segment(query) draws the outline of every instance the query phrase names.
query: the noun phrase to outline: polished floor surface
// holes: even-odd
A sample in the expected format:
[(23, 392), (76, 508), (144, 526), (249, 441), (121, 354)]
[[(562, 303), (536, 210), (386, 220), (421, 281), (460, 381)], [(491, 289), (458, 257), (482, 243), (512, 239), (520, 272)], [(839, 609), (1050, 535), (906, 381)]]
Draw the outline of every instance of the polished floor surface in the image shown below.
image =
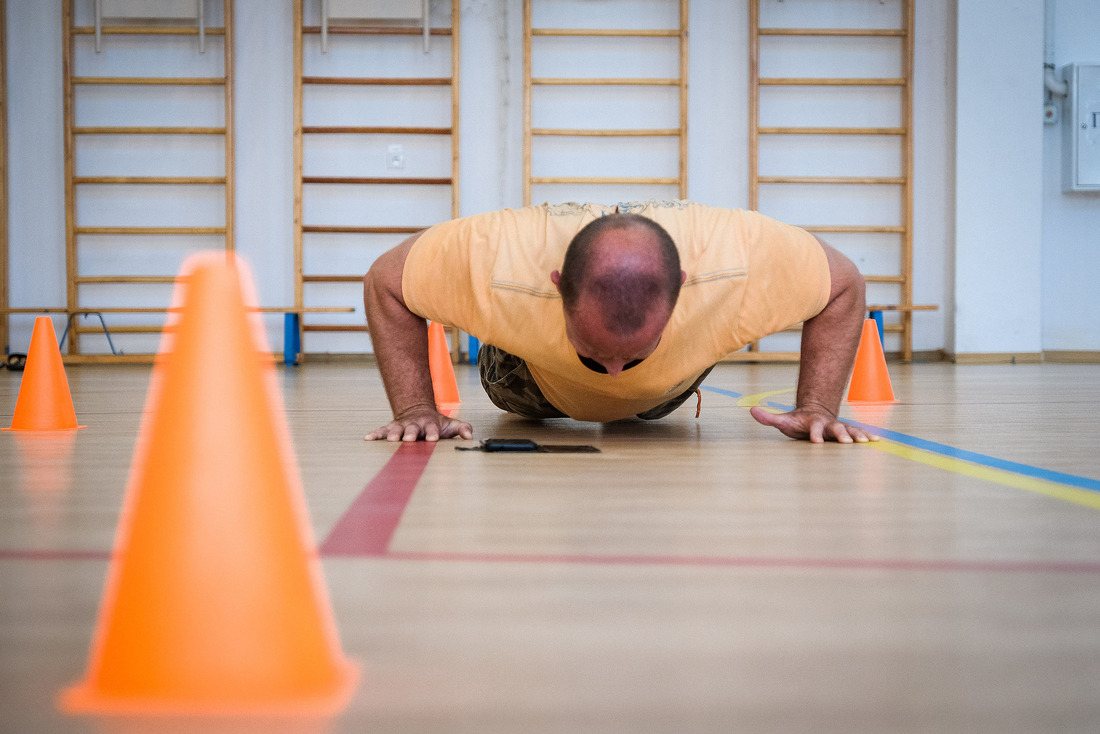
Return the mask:
[[(461, 441), (414, 447), (362, 441), (363, 434), (389, 419), (386, 402), (374, 368), (348, 364), (309, 364), (277, 372), (311, 523), (343, 651), (359, 665), (360, 679), (348, 707), (330, 720), (206, 720), (70, 716), (58, 712), (54, 699), (85, 671), (149, 381), (148, 367), (70, 366), (67, 373), (82, 431), (51, 436), (0, 432), (0, 732), (282, 731), (491, 733), (590, 732), (1100, 732), (1100, 365), (890, 365), (898, 404), (842, 408), (843, 416), (873, 426), (885, 438), (870, 446), (809, 445), (755, 424), (746, 407), (791, 402), (795, 367), (721, 364), (707, 380), (698, 419), (693, 400), (663, 421), (591, 425), (567, 421), (527, 422), (501, 414), (481, 394), (474, 371), (459, 366), (460, 416), (474, 424), (476, 437), (527, 437), (543, 443), (596, 445), (599, 454), (490, 454), (454, 450)], [(10, 424), (20, 375), (0, 370), (0, 424)]]

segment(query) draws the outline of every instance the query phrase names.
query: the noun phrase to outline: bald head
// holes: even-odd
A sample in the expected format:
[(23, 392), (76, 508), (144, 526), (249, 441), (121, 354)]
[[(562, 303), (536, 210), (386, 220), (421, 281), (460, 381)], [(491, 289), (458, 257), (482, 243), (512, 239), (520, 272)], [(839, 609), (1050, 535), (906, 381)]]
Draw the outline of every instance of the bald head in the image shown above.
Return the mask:
[(556, 280), (567, 315), (576, 312), (584, 300), (599, 311), (604, 327), (611, 333), (627, 336), (643, 328), (654, 314), (666, 320), (675, 305), (683, 279), (677, 250), (668, 233), (657, 223), (640, 215), (614, 213), (594, 220), (576, 235), (568, 247), (560, 275)]
[(655, 222), (633, 214), (612, 214), (593, 221), (576, 235), (568, 247), (561, 271), (550, 274), (562, 297), (567, 336), (585, 365), (614, 376), (642, 361), (655, 351), (675, 305), (684, 276), (680, 268), (678, 252), (668, 233)]

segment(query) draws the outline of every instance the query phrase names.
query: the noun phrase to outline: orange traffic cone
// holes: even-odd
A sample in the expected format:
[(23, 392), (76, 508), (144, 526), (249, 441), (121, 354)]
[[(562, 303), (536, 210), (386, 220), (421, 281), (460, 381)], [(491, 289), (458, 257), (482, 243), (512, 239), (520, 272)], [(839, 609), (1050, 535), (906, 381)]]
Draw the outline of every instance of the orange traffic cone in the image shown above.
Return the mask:
[(847, 400), (851, 402), (866, 402), (891, 403), (896, 402), (892, 388), (879, 335), (876, 320), (868, 318), (864, 323), (860, 342), (857, 352)]
[(434, 396), (437, 406), (461, 404), (461, 400), (459, 394), (454, 369), (443, 326), (435, 322), (429, 322), (429, 365), (432, 379)]
[(36, 317), (11, 427), (3, 430), (51, 431), (84, 428), (78, 425), (63, 362), (51, 319), (47, 316)]
[(250, 322), (242, 292), (241, 269), (234, 258), (220, 253), (190, 258), (176, 284), (184, 304), (154, 371), (85, 679), (61, 694), (60, 707), (69, 713), (223, 715), (330, 714), (344, 707), (354, 688), (358, 672), (342, 655), (306, 514), (298, 472), (276, 387), (273, 361), (262, 334)]

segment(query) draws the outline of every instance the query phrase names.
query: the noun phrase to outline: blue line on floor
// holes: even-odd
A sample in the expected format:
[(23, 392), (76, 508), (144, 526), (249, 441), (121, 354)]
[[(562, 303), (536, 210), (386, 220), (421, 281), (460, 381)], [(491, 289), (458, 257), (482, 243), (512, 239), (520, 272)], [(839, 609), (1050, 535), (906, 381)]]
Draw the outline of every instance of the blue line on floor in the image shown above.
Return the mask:
[[(1075, 487), (1094, 492), (1100, 492), (1100, 480), (1064, 473), (1006, 460), (950, 446), (842, 417), (847, 422), (865, 429), (883, 438), (915, 448), (972, 463), (1015, 473), (1025, 476)], [(742, 394), (727, 390), (704, 385), (703, 389), (735, 398), (742, 398)], [(768, 401), (767, 406), (784, 411), (792, 411), (792, 406)]]

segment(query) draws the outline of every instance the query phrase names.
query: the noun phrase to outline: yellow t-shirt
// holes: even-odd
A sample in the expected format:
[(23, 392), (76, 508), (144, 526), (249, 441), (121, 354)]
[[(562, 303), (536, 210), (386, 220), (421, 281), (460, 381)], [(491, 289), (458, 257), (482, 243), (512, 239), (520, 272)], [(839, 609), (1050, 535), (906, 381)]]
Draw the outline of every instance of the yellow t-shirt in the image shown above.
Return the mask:
[[(482, 340), (524, 359), (547, 401), (577, 420), (608, 421), (634, 416), (683, 393), (705, 369), (750, 342), (812, 318), (826, 306), (831, 285), (826, 254), (810, 233), (752, 212), (712, 207), (681, 201), (604, 205), (592, 204), (543, 205), (476, 215), (439, 224), (424, 232), (410, 250), (403, 274), (403, 296), (408, 309), (425, 318), (456, 326)], [(669, 323), (655, 352), (636, 366), (614, 377), (584, 367), (567, 338), (561, 300), (549, 274), (561, 268), (566, 248), (576, 233), (595, 218), (615, 211), (636, 213), (660, 223), (675, 241), (687, 277)]]

